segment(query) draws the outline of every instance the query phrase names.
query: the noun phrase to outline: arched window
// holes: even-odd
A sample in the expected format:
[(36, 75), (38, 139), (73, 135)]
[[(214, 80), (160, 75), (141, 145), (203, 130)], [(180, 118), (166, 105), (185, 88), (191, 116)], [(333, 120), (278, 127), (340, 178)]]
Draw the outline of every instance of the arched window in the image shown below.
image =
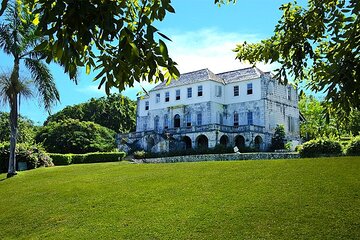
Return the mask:
[(177, 113), (174, 117), (174, 128), (176, 128), (180, 127), (180, 115), (178, 114)]

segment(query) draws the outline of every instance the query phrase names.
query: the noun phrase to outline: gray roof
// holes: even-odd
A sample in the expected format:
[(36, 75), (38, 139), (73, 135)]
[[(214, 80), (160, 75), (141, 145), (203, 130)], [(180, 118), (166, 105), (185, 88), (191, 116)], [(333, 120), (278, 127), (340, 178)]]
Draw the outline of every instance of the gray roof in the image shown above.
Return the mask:
[(215, 74), (208, 69), (203, 69), (187, 73), (182, 74), (178, 80), (173, 80), (168, 84), (165, 82), (163, 82), (154, 87), (151, 91), (156, 90), (173, 87), (191, 84), (209, 80), (218, 82), (222, 84), (226, 84), (241, 81), (259, 78), (265, 74), (265, 73), (255, 67), (251, 67), (217, 74)]
[(226, 84), (234, 82), (249, 80), (259, 78), (263, 75), (264, 75), (264, 72), (255, 67), (251, 67), (249, 68), (240, 69), (236, 70), (227, 72), (216, 74), (216, 75), (224, 80)]
[(203, 69), (199, 70), (187, 73), (181, 74), (180, 78), (176, 80), (173, 79), (169, 84), (165, 84), (167, 83), (165, 81), (154, 87), (152, 90), (158, 90), (160, 89), (173, 87), (191, 84), (209, 80), (218, 82), (222, 84), (225, 84), (223, 79), (222, 79), (208, 69)]

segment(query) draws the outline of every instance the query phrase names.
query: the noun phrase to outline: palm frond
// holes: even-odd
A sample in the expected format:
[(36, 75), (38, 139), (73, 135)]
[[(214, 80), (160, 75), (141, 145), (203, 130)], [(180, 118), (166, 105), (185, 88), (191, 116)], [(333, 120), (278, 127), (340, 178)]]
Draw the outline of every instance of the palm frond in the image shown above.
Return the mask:
[(14, 40), (11, 33), (9, 26), (4, 24), (1, 24), (0, 27), (0, 48), (2, 48), (6, 54), (11, 54), (14, 47)]
[(9, 102), (9, 90), (11, 87), (11, 85), (10, 76), (4, 75), (6, 74), (1, 74), (0, 77), (0, 101), (2, 105), (7, 105)]
[(37, 90), (40, 97), (39, 99), (43, 104), (46, 110), (50, 112), (52, 106), (56, 104), (60, 99), (59, 93), (56, 87), (55, 82), (52, 76), (48, 67), (42, 62), (36, 59), (24, 58), (25, 66), (30, 70), (36, 90)]
[(15, 96), (21, 94), (21, 96), (25, 98), (29, 98), (33, 96), (30, 86), (31, 82), (23, 80), (14, 81), (16, 82), (12, 81), (11, 80), (10, 74), (1, 74), (0, 77), (0, 102), (4, 105), (8, 104), (11, 100), (11, 96)]

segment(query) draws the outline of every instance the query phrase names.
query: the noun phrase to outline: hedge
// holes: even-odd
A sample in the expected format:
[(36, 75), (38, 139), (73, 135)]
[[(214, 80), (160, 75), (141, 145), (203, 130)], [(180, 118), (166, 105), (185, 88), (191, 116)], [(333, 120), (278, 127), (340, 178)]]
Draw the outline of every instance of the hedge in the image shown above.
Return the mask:
[(346, 154), (349, 155), (360, 155), (360, 136), (358, 136), (354, 138), (350, 140), (350, 141), (346, 149)]
[(50, 155), (53, 160), (53, 162), (56, 166), (73, 164), (90, 163), (111, 162), (121, 161), (126, 155), (126, 153), (122, 152), (93, 152), (95, 153), (79, 154), (57, 154), (59, 153), (54, 154), (54, 153)]
[(343, 152), (342, 145), (338, 141), (330, 139), (314, 139), (316, 140), (311, 140), (303, 144), (301, 149), (299, 149), (299, 154), (300, 152), (301, 157), (313, 157), (326, 156), (341, 155)]
[(49, 154), (53, 161), (54, 165), (58, 166), (61, 165), (68, 165), (72, 163), (72, 158), (71, 154), (64, 154), (52, 153), (50, 154)]

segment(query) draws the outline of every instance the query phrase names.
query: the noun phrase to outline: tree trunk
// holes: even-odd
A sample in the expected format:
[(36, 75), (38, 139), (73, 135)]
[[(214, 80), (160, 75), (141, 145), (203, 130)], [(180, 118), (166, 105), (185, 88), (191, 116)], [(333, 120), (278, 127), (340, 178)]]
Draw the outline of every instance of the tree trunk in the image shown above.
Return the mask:
[(10, 111), (10, 126), (11, 130), (10, 141), (10, 147), (9, 164), (7, 177), (11, 177), (17, 174), (16, 171), (16, 151), (15, 153), (16, 147), (17, 138), (18, 126), (18, 98), (19, 68), (19, 61), (15, 60), (14, 63), (14, 67), (13, 71), (11, 75), (11, 87), (13, 88), (9, 97)]

